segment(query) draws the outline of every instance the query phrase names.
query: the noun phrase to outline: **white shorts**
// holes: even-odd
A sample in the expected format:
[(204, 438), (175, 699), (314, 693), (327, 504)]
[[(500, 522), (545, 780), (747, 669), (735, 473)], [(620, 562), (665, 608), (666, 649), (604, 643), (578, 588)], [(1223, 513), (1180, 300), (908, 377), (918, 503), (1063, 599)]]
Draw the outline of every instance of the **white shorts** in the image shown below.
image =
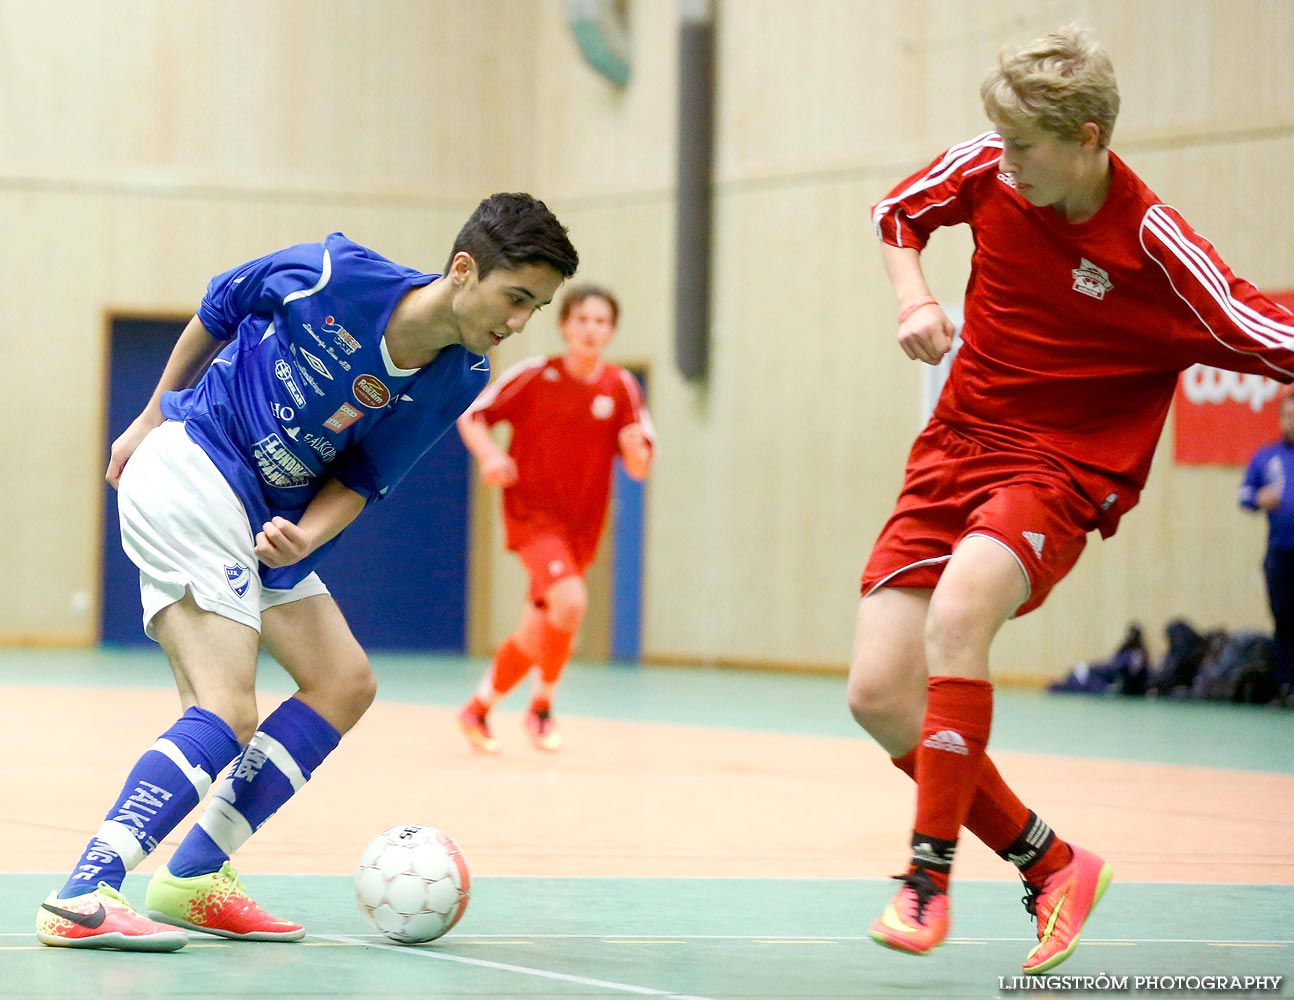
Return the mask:
[(253, 533), (241, 501), (201, 447), (189, 437), (181, 421), (167, 421), (149, 433), (129, 459), (120, 477), (118, 502), (123, 550), (139, 569), (145, 634), (155, 639), (150, 622), (160, 610), (182, 599), (187, 588), (200, 608), (260, 630), (263, 610), (329, 592), (315, 572), (288, 590), (264, 588), (260, 580)]

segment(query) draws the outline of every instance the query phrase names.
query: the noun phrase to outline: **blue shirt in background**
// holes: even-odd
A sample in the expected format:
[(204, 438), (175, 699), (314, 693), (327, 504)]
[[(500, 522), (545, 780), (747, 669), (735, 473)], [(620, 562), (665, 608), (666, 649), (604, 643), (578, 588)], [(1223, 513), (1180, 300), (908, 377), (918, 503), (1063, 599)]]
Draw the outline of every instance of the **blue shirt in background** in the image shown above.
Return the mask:
[(1250, 461), (1239, 491), (1239, 502), (1244, 507), (1257, 510), (1257, 493), (1266, 486), (1279, 486), (1281, 497), (1280, 507), (1267, 513), (1269, 525), (1268, 550), (1294, 550), (1294, 445), (1283, 440), (1268, 445), (1258, 450)]

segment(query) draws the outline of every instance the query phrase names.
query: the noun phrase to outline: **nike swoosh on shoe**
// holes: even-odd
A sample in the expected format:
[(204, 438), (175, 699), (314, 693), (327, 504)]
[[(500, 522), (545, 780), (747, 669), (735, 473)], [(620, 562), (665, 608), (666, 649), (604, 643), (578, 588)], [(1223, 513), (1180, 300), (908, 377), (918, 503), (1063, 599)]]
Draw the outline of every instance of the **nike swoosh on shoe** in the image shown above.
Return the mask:
[(48, 903), (42, 903), (42, 908), (62, 918), (89, 929), (95, 929), (101, 926), (106, 918), (106, 910), (101, 902), (96, 911), (88, 913), (69, 910), (54, 906)]

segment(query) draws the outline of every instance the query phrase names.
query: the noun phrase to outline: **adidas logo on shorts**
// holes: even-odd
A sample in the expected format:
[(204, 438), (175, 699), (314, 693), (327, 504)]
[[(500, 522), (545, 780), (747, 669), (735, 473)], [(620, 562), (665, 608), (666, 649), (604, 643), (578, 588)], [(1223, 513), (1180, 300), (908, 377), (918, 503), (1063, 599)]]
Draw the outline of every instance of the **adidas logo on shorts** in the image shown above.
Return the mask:
[(943, 730), (933, 734), (923, 742), (924, 746), (931, 749), (947, 751), (961, 755), (968, 755), (969, 752), (964, 739), (961, 734), (951, 730)]

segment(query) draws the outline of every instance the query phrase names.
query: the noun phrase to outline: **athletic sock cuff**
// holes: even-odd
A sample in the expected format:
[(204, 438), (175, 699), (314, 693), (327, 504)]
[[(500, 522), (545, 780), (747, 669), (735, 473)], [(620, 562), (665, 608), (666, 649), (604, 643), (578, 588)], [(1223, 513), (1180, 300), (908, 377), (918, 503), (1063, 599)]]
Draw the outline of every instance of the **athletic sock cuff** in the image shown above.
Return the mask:
[(260, 732), (274, 739), (289, 749), (297, 765), (307, 777), (340, 742), (341, 734), (319, 714), (299, 699), (290, 697), (265, 719), (259, 728)]
[(241, 746), (232, 729), (221, 717), (208, 710), (193, 705), (160, 738), (169, 740), (181, 749), (189, 763), (202, 768), (213, 778), (240, 753)]

